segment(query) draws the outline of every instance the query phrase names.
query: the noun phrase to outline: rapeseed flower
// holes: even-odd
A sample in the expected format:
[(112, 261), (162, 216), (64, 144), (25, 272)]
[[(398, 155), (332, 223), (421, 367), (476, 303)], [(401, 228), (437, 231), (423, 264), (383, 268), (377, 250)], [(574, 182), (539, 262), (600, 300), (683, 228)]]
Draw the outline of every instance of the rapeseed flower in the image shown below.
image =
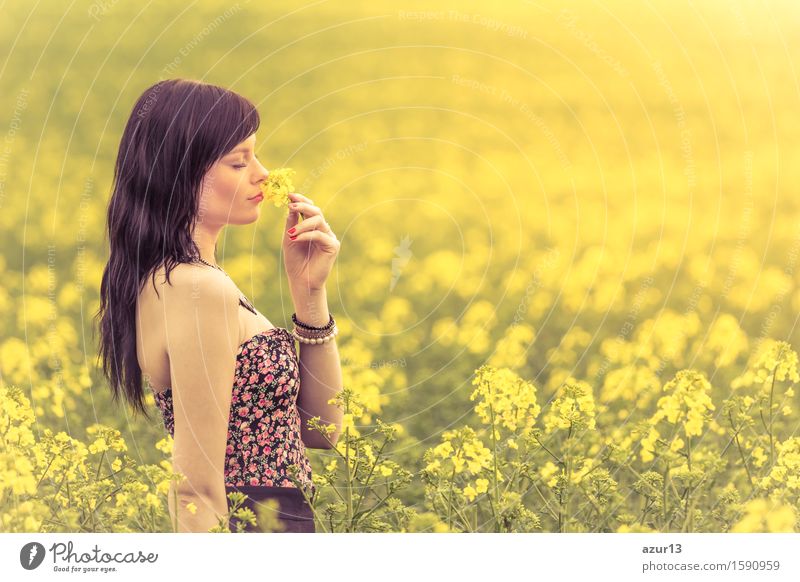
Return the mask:
[(545, 427), (547, 431), (557, 428), (574, 430), (595, 429), (595, 403), (590, 385), (586, 382), (577, 380), (570, 376), (563, 385), (558, 396), (551, 406), (549, 411), (545, 418)]
[(702, 434), (703, 423), (707, 412), (716, 409), (710, 398), (711, 385), (701, 372), (689, 369), (679, 371), (673, 379), (665, 385), (663, 390), (669, 393), (658, 400), (658, 409), (652, 420), (654, 424), (663, 418), (673, 424), (683, 423), (686, 436), (698, 436)]
[(788, 490), (800, 492), (800, 437), (793, 437), (777, 444), (778, 456), (775, 464), (771, 469), (768, 475), (761, 480), (760, 484), (763, 489), (784, 485)]
[(483, 423), (496, 427), (503, 426), (512, 431), (530, 428), (539, 414), (541, 409), (536, 400), (536, 388), (533, 384), (522, 379), (510, 369), (506, 368), (497, 369), (487, 365), (483, 365), (476, 372), (472, 384), (477, 387), (470, 396), (470, 400), (480, 399), (474, 408)]
[(731, 384), (732, 388), (747, 387), (756, 384), (762, 384), (769, 388), (774, 380), (783, 381), (800, 382), (800, 375), (798, 371), (798, 355), (788, 342), (768, 339), (760, 345), (751, 363), (745, 372), (734, 380)]
[(485, 469), (489, 469), (492, 465), (493, 457), (491, 450), (486, 447), (471, 427), (466, 426), (456, 430), (447, 430), (442, 433), (442, 442), (437, 446), (427, 450), (424, 456), (426, 463), (424, 470), (430, 474), (437, 474), (449, 476), (453, 473), (457, 474), (468, 472), (474, 475)]
[(270, 171), (267, 179), (260, 185), (266, 199), (270, 201), (277, 207), (287, 207), (290, 202), (289, 194), (293, 191), (292, 177), (296, 174), (292, 168), (279, 168)]

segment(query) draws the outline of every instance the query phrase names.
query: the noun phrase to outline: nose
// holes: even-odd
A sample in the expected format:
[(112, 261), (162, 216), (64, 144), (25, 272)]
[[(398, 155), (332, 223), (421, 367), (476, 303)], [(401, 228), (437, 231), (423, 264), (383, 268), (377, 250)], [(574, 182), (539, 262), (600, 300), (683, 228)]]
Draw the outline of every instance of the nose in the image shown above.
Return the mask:
[(260, 161), (257, 160), (258, 167), (260, 168), (260, 172), (258, 172), (258, 176), (257, 183), (260, 183), (266, 181), (269, 176), (269, 171), (262, 165)]

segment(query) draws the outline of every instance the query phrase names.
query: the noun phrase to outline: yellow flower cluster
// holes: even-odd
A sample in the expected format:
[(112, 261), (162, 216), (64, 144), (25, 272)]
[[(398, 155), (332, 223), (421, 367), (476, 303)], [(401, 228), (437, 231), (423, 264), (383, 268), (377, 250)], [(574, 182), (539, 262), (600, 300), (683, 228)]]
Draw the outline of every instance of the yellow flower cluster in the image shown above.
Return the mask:
[(560, 339), (559, 344), (555, 347), (548, 349), (546, 352), (549, 364), (553, 366), (559, 366), (570, 367), (574, 365), (578, 357), (591, 342), (592, 338), (590, 333), (578, 325), (573, 325)]
[(475, 484), (469, 484), (463, 488), (462, 492), (469, 501), (474, 501), (478, 494), (484, 493), (488, 491), (489, 480), (483, 478), (479, 478), (475, 480)]
[(497, 369), (488, 365), (484, 365), (476, 370), (472, 383), (476, 388), (470, 396), (470, 400), (480, 399), (474, 408), (483, 423), (496, 427), (503, 426), (512, 431), (529, 429), (534, 423), (541, 410), (536, 401), (536, 387), (531, 383), (522, 379), (518, 375), (508, 368)]
[(699, 316), (696, 312), (679, 313), (666, 309), (656, 317), (644, 321), (636, 330), (636, 341), (643, 346), (647, 346), (650, 352), (657, 358), (678, 367), (685, 365), (689, 352), (687, 348), (689, 341), (701, 331), (701, 324)]
[(768, 390), (773, 380), (784, 381), (788, 379), (792, 382), (800, 382), (800, 375), (798, 371), (798, 354), (787, 342), (770, 339), (766, 339), (760, 345), (751, 364), (745, 372), (731, 383), (732, 388), (748, 387), (754, 384), (764, 384)]
[(650, 422), (655, 425), (659, 420), (664, 419), (673, 424), (683, 423), (686, 436), (698, 436), (702, 434), (703, 425), (707, 412), (716, 409), (710, 397), (711, 386), (703, 373), (691, 369), (679, 371), (673, 379), (664, 386), (663, 390), (669, 393), (658, 400), (658, 409)]
[(737, 523), (733, 525), (730, 531), (734, 533), (795, 533), (796, 511), (792, 506), (775, 500), (758, 498), (749, 501), (744, 508), (745, 514)]
[(609, 371), (605, 378), (600, 393), (599, 401), (605, 403), (625, 401), (634, 404), (635, 408), (644, 409), (661, 389), (661, 381), (651, 367), (633, 363)]
[(548, 461), (543, 464), (539, 470), (539, 474), (542, 479), (547, 485), (547, 486), (552, 488), (556, 485), (558, 478), (556, 474), (559, 470), (559, 468), (556, 464), (551, 461)]
[[(321, 515), (348, 514), (353, 529), (403, 528), (403, 512), (391, 508), (404, 474), (378, 445), (344, 444), (372, 438), (382, 410), (407, 421), (408, 435), (399, 448), (409, 464), (428, 448), (428, 437), (457, 426), (464, 407), (475, 407), (473, 434), (436, 438), (424, 466), (435, 468), (435, 480), (413, 483), (408, 494), (424, 512), (409, 530), (523, 529), (529, 524), (502, 498), (520, 494), (551, 531), (731, 529), (744, 484), (770, 492), (797, 509), (798, 401), (790, 384), (800, 377), (798, 355), (791, 349), (792, 316), (800, 309), (800, 270), (786, 264), (797, 261), (797, 228), (793, 212), (771, 212), (776, 200), (789, 201), (800, 166), (752, 153), (780, 145), (792, 152), (794, 135), (757, 121), (768, 104), (779, 119), (793, 119), (796, 96), (780, 74), (768, 75), (765, 83), (752, 83), (751, 56), (725, 2), (708, 3), (696, 25), (708, 21), (720, 50), (707, 52), (707, 34), (682, 34), (680, 46), (670, 37), (673, 27), (630, 12), (630, 23), (646, 48), (664, 52), (663, 70), (647, 59), (624, 59), (624, 73), (637, 81), (647, 110), (628, 99), (630, 88), (605, 68), (592, 51), (574, 50), (576, 68), (554, 77), (555, 89), (539, 99), (543, 111), (560, 108), (559, 95), (575, 95), (577, 107), (589, 113), (578, 127), (568, 115), (537, 119), (537, 191), (560, 194), (548, 197), (546, 207), (529, 197), (513, 197), (505, 187), (525, 183), (530, 173), (527, 156), (511, 155), (507, 148), (485, 147), (479, 160), (436, 139), (393, 140), (391, 158), (425, 160), (434, 171), (365, 171), (394, 121), (378, 115), (359, 120), (359, 144), (353, 143), (321, 161), (311, 175), (324, 188), (346, 194), (330, 209), (346, 224), (349, 250), (331, 274), (330, 288), (345, 289), (348, 316), (339, 320), (344, 383), (360, 400), (346, 410), (337, 449), (309, 454), (336, 491), (320, 487)], [(6, 315), (0, 341), (0, 380), (22, 386), (29, 403), (2, 391), (0, 400), (0, 531), (168, 526), (158, 509), (172, 450), (171, 437), (141, 454), (159, 464), (131, 472), (121, 438), (101, 427), (86, 435), (96, 413), (118, 429), (130, 421), (124, 406), (113, 408), (105, 382), (89, 391), (93, 378), (103, 379), (86, 356), (87, 314), (96, 312), (106, 260), (102, 238), (96, 236), (107, 217), (97, 185), (108, 181), (108, 165), (84, 185), (79, 171), (59, 176), (68, 149), (69, 167), (84, 167), (95, 153), (76, 141), (75, 148), (64, 147), (71, 126), (68, 101), (51, 119), (47, 139), (33, 144), (27, 132), (15, 132), (14, 154), (43, 144), (42, 157), (16, 156), (5, 165), (9, 185), (37, 173), (26, 196), (6, 197), (0, 217), (9, 242), (28, 245), (25, 262), (0, 252), (0, 313)], [(551, 18), (537, 18), (523, 6), (503, 12), (535, 37), (557, 37), (567, 50), (600, 37), (610, 54), (623, 54), (628, 40), (620, 28), (592, 16), (592, 2), (570, 8), (583, 34), (558, 34)], [(253, 262), (251, 228), (232, 230), (225, 254), (235, 280), (269, 280), (280, 265), (279, 241), (258, 235), (263, 254)], [(786, 57), (780, 38), (767, 32), (772, 21), (795, 22), (797, 9), (789, 3), (767, 12), (740, 2), (741, 19), (751, 25), (765, 63)], [(276, 168), (262, 187), (270, 207), (282, 212), (305, 169)], [(781, 530), (793, 517), (785, 510), (751, 504), (741, 529)], [(525, 96), (530, 84), (495, 66), (480, 69), (481, 87), (506, 87), (508, 95)], [(458, 111), (481, 112), (498, 97), (459, 80)], [(745, 102), (760, 105), (741, 110), (726, 106), (709, 113), (706, 103), (730, 104), (730, 83), (694, 83), (694, 67), (700, 78), (715, 79), (721, 63)], [(404, 132), (430, 137), (444, 120), (426, 109), (404, 118)], [(686, 136), (663, 98), (677, 96), (692, 115), (692, 152), (680, 151)], [(324, 108), (311, 108), (292, 120), (292, 133), (311, 134), (326, 123)], [(483, 133), (479, 116), (451, 125), (455, 142)], [(747, 194), (721, 206), (719, 196), (695, 196), (710, 184)], [(597, 94), (620, 104), (614, 112), (625, 132), (614, 131), (616, 119), (597, 114)], [(680, 9), (664, 13), (665, 23), (699, 30)], [(482, 362), (492, 367), (466, 392), (455, 390)], [(422, 51), (433, 70), (447, 69), (445, 51)], [(525, 110), (497, 106), (498, 120), (512, 126)], [(731, 381), (745, 388), (729, 410), (720, 411)], [(375, 102), (376, 83), (348, 96), (365, 103)], [(660, 460), (657, 488), (641, 460)], [(141, 426), (135, 433), (156, 442), (161, 426)], [(58, 214), (50, 209), (54, 182), (63, 185)], [(113, 86), (123, 66), (105, 67), (103, 82)], [(265, 305), (280, 303), (279, 285), (266, 287)], [(452, 82), (432, 89), (440, 102), (452, 96)], [(624, 477), (611, 496), (604, 469)], [(364, 27), (364, 40), (372, 45), (386, 30)], [(113, 37), (128, 24), (107, 18), (104, 27)], [(416, 102), (415, 88), (401, 86), (395, 98)], [(722, 126), (729, 133), (722, 156), (714, 132)], [(368, 483), (387, 478), (386, 491), (374, 497)], [(630, 198), (629, 192), (670, 193), (666, 212), (663, 195)], [(510, 483), (505, 492), (495, 490), (495, 470)], [(531, 477), (551, 485), (530, 496)], [(275, 63), (283, 77), (296, 65), (287, 59)], [(25, 100), (35, 119), (45, 100)], [(224, 38), (205, 40), (214, 55)], [(388, 520), (364, 505), (373, 498)], [(39, 75), (31, 95), (50, 81)], [(513, 56), (513, 45), (490, 48)], [(185, 14), (202, 28), (203, 14)], [(464, 500), (478, 505), (459, 515)], [(594, 427), (573, 438), (572, 429)]]
[(96, 435), (94, 442), (89, 445), (88, 449), (90, 453), (94, 454), (110, 450), (121, 452), (127, 451), (127, 447), (119, 431), (115, 429), (101, 425), (95, 424), (88, 427), (86, 431), (88, 435)]
[(493, 457), (492, 453), (481, 441), (471, 427), (464, 427), (460, 429), (444, 431), (441, 443), (427, 452), (428, 461), (424, 471), (431, 473), (448, 474), (452, 473), (459, 474), (466, 470), (473, 475), (478, 474), (481, 470), (490, 468)]
[(765, 449), (761, 446), (757, 446), (752, 449), (753, 464), (757, 467), (762, 467), (769, 459), (768, 455), (765, 454)]
[[(660, 438), (660, 432), (653, 426), (651, 426), (644, 438), (642, 438), (640, 445), (640, 455), (641, 459), (644, 463), (648, 463), (654, 460), (655, 456), (655, 448), (657, 440)], [(681, 443), (680, 439), (675, 439)]]
[(492, 301), (484, 300), (477, 300), (472, 302), (460, 320), (456, 340), (459, 345), (465, 347), (468, 352), (474, 354), (482, 354), (486, 352), (492, 347), (493, 339), (490, 332), (497, 322), (496, 306)]
[(554, 401), (544, 419), (546, 431), (550, 431), (556, 428), (561, 429), (569, 429), (573, 431), (595, 428), (595, 403), (591, 387), (587, 382), (578, 380), (570, 376), (560, 388), (558, 397)]
[(165, 530), (168, 526), (166, 495), (171, 473), (158, 465), (140, 465), (132, 470), (133, 460), (121, 454), (128, 450), (119, 430), (100, 424), (91, 424), (86, 433), (92, 441), (88, 446), (62, 431), (55, 434), (46, 426), (37, 440), (30, 428), (36, 420), (29, 401), (18, 387), (6, 385), (0, 380), (0, 426), (7, 427), (0, 440), (0, 500), (0, 530), (9, 532), (92, 531), (116, 531), (123, 532)]
[(736, 317), (732, 315), (723, 313), (718, 316), (710, 327), (707, 338), (701, 347), (694, 351), (704, 354), (708, 352), (714, 355), (714, 366), (723, 367), (732, 364), (740, 354), (744, 353), (748, 348), (749, 342), (746, 333), (742, 330)]
[(266, 199), (272, 202), (277, 207), (287, 207), (290, 202), (289, 194), (293, 191), (292, 177), (296, 174), (294, 170), (290, 168), (279, 168), (270, 171), (267, 179), (260, 185)]
[(778, 451), (777, 461), (771, 469), (768, 475), (763, 478), (760, 483), (761, 487), (766, 489), (782, 485), (789, 491), (800, 493), (800, 437), (792, 437), (778, 444), (775, 446)]
[(524, 323), (519, 323), (510, 327), (497, 343), (492, 354), (488, 359), (487, 364), (496, 368), (509, 368), (515, 370), (522, 368), (525, 365), (528, 353), (535, 339), (536, 335), (535, 331), (533, 327)]

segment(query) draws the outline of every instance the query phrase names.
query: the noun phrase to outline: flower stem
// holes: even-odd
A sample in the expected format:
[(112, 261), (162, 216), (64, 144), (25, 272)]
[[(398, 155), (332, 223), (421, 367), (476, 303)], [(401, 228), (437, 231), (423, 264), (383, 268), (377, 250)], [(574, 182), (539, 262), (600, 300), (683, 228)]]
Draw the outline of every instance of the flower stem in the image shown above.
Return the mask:
[(497, 441), (495, 431), (496, 431), (494, 418), (493, 407), (490, 399), (488, 403), (489, 405), (491, 420), (491, 426), (493, 449), (493, 462), (494, 466), (493, 477), (493, 487), (492, 496), (494, 500), (494, 504), (492, 506), (492, 512), (494, 520), (495, 533), (499, 533), (500, 529), (500, 524), (498, 512), (499, 504), (499, 493), (497, 454)]
[(352, 497), (352, 486), (353, 476), (351, 472), (350, 461), (350, 449), (349, 426), (345, 427), (345, 461), (347, 474), (346, 493), (346, 502), (347, 508), (346, 521), (348, 529), (352, 525), (351, 522), (353, 510)]
[(738, 436), (740, 430), (735, 427), (730, 409), (728, 413), (731, 425), (734, 431), (733, 439), (736, 445), (748, 478), (748, 482), (750, 483), (752, 492), (754, 485), (752, 476), (750, 472), (749, 466), (743, 452)]
[(777, 364), (773, 371), (772, 376), (772, 382), (770, 391), (769, 406), (769, 428), (770, 450), (770, 466), (772, 467), (774, 463), (774, 452), (773, 429), (773, 401), (775, 382), (775, 377), (777, 369)]

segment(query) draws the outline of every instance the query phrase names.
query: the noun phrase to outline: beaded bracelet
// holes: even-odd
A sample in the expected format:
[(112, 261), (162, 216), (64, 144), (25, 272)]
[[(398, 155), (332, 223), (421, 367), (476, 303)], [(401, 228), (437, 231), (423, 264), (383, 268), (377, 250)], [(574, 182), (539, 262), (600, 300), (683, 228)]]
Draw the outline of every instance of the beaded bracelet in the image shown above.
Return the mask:
[(329, 314), (329, 322), (325, 326), (321, 327), (315, 327), (299, 321), (297, 318), (296, 313), (292, 313), (292, 318), (293, 322), (298, 326), (312, 331), (326, 331), (332, 328), (335, 324), (335, 322), (332, 314)]
[(332, 340), (338, 333), (338, 327), (334, 326), (328, 334), (324, 336), (316, 337), (307, 337), (303, 336), (298, 333), (298, 328), (296, 327), (292, 330), (292, 334), (296, 339), (302, 343), (311, 344), (317, 344), (326, 343)]
[(315, 344), (326, 343), (334, 338), (339, 332), (332, 314), (329, 314), (329, 321), (325, 326), (321, 327), (312, 326), (299, 321), (295, 313), (292, 313), (292, 319), (295, 324), (292, 334), (300, 343)]

